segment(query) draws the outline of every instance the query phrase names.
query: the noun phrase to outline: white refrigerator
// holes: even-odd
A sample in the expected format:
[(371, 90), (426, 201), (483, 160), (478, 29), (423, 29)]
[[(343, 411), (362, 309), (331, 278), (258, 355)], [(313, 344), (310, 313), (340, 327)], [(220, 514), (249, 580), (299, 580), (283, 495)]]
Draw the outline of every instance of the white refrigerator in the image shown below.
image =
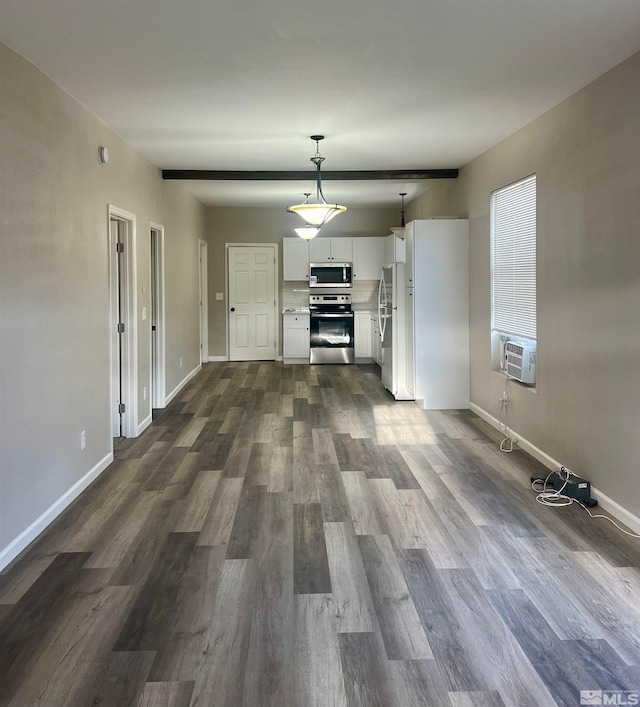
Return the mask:
[(382, 354), (381, 375), (383, 386), (389, 390), (396, 400), (413, 400), (413, 395), (407, 384), (408, 369), (406, 315), (405, 263), (392, 263), (383, 267), (379, 286), (378, 301), (378, 312)]

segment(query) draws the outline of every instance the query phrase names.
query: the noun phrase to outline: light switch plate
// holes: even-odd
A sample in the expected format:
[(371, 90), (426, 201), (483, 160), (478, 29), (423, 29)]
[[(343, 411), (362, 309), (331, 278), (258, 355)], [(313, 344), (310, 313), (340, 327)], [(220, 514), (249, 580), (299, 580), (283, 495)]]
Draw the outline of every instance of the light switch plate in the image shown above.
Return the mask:
[(217, 292), (216, 295), (216, 300), (219, 301), (223, 300), (223, 293), (221, 292)]

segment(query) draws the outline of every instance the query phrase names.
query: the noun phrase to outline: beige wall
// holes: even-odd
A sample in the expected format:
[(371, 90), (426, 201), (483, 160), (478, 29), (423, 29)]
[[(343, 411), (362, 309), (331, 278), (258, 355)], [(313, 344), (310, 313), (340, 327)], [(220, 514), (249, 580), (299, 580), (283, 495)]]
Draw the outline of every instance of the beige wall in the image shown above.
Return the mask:
[[(110, 453), (109, 304), (107, 205), (112, 204), (137, 215), (139, 423), (150, 415), (150, 395), (143, 401), (142, 388), (150, 384), (150, 320), (139, 317), (142, 307), (150, 308), (150, 219), (166, 226), (167, 393), (199, 364), (198, 279), (198, 237), (204, 237), (204, 207), (178, 186), (162, 182), (158, 168), (149, 163), (36, 68), (0, 44), (0, 188), (0, 526), (0, 552)], [(98, 145), (107, 145), (112, 156), (108, 166), (98, 164)], [(86, 430), (86, 450), (79, 451), (80, 431)], [(179, 370), (178, 357), (184, 356), (183, 370)]]
[(490, 318), (489, 211), (490, 191), (533, 173), (537, 173), (538, 379), (536, 392), (513, 384), (508, 418), (511, 427), (547, 454), (590, 480), (599, 490), (636, 515), (640, 515), (640, 472), (636, 447), (640, 419), (640, 57), (638, 53), (466, 166), (460, 174), (460, 214), (470, 218), (471, 401), (496, 417), (504, 379), (490, 368)]
[[(279, 208), (231, 208), (209, 207), (207, 213), (208, 269), (209, 293), (209, 356), (226, 356), (226, 319), (227, 313), (225, 283), (225, 243), (277, 243), (279, 247), (279, 282), (282, 282), (282, 238), (295, 236), (294, 228), (302, 224), (302, 219)], [(329, 237), (389, 236), (389, 228), (398, 224), (399, 213), (397, 208), (349, 208), (347, 212), (337, 217), (324, 227), (318, 238)], [(215, 291), (224, 293), (225, 301), (215, 301)]]
[[(183, 381), (184, 377), (198, 366), (200, 357), (199, 284), (199, 239), (206, 239), (206, 208), (185, 191), (180, 184), (161, 182), (162, 223), (165, 227), (166, 346), (166, 391), (168, 396)], [(182, 356), (184, 366), (180, 369), (179, 360)]]
[(459, 183), (457, 179), (427, 181), (427, 190), (419, 197), (407, 204), (405, 218), (407, 223), (419, 219), (438, 218), (458, 215), (459, 205)]

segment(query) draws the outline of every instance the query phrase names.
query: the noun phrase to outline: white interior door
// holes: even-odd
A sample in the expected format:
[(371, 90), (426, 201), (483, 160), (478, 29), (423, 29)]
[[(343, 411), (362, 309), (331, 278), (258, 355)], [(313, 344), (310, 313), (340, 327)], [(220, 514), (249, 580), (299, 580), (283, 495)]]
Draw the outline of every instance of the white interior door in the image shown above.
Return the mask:
[(271, 245), (228, 246), (229, 322), (229, 360), (234, 361), (259, 360), (274, 360), (276, 356), (276, 306), (277, 302), (276, 287), (276, 245)]
[(164, 323), (165, 319), (164, 272), (164, 229), (161, 225), (152, 223), (150, 231), (151, 239), (151, 342), (152, 349), (151, 374), (152, 408), (165, 408), (165, 330)]
[(139, 434), (138, 425), (138, 374), (137, 329), (136, 228), (135, 215), (109, 204), (110, 280), (111, 390), (111, 429), (114, 437), (135, 437)]
[(121, 369), (122, 359), (120, 323), (121, 323), (121, 279), (120, 275), (122, 255), (118, 244), (122, 243), (119, 230), (119, 222), (112, 218), (109, 223), (110, 231), (110, 282), (111, 300), (110, 304), (111, 364), (111, 433), (114, 438), (120, 437), (122, 433), (122, 418), (120, 405), (122, 401), (122, 380)]
[(200, 358), (202, 364), (208, 362), (208, 281), (207, 258), (207, 243), (201, 239), (199, 242), (199, 274), (200, 296), (199, 312), (200, 316)]

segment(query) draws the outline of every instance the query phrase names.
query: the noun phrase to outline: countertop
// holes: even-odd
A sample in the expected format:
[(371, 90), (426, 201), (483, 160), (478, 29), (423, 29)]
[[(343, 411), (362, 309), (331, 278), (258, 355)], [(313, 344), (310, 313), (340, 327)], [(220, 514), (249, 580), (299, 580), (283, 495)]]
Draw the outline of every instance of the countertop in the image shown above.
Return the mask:
[[(364, 305), (362, 308), (357, 305), (353, 305), (352, 310), (356, 313), (373, 314), (377, 314), (377, 310), (372, 309), (369, 305)], [(282, 310), (282, 314), (309, 314), (310, 312), (309, 308), (286, 308)]]

